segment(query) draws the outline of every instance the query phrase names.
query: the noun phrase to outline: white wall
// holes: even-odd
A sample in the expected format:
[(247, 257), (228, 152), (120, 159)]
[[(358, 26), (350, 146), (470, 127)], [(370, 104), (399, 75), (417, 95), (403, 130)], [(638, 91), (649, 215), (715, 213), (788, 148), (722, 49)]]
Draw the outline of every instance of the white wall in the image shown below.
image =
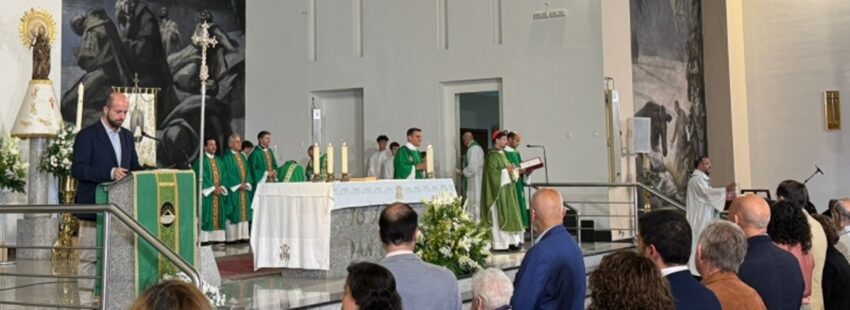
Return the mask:
[[(391, 0), (345, 1), (298, 1), (252, 0), (247, 4), (247, 77), (246, 136), (264, 129), (270, 130), (284, 158), (300, 158), (310, 138), (309, 95), (310, 91), (362, 88), (364, 96), (364, 140), (369, 141), (383, 132), (395, 140), (403, 138), (406, 128), (413, 126), (423, 128), (426, 144), (431, 142), (445, 159), (453, 155), (458, 141), (443, 141), (440, 82), (502, 78), (503, 127), (519, 130), (527, 143), (548, 145), (551, 179), (555, 181), (604, 181), (606, 177), (604, 114), (602, 92), (601, 6), (597, 0), (549, 0), (551, 8), (567, 8), (567, 18), (532, 20), (532, 12), (544, 9), (545, 0), (523, 1), (480, 0), (460, 1), (395, 1)], [(355, 57), (356, 35), (354, 3), (362, 3), (363, 58)], [(308, 22), (312, 17), (311, 2), (316, 4), (316, 61), (308, 61), (309, 41)], [(447, 50), (440, 49), (439, 6), (447, 2)], [(501, 6), (502, 44), (494, 44), (493, 5)], [(437, 171), (442, 177), (452, 173), (447, 165)], [(540, 156), (533, 150), (525, 150), (525, 156)], [(537, 174), (534, 180), (542, 180), (542, 174)]]
[(822, 92), (826, 90), (840, 90), (843, 98), (850, 98), (850, 46), (847, 42), (850, 33), (850, 0), (748, 0), (743, 2), (744, 34), (746, 65), (746, 81), (748, 89), (750, 146), (753, 188), (768, 188), (773, 192), (780, 181), (787, 179), (796, 179), (801, 181), (813, 171), (816, 163), (827, 173), (815, 178), (807, 185), (813, 202), (822, 212), (829, 198), (850, 196), (850, 116), (850, 107), (845, 101), (842, 113), (843, 127), (841, 131), (824, 131), (824, 113)]

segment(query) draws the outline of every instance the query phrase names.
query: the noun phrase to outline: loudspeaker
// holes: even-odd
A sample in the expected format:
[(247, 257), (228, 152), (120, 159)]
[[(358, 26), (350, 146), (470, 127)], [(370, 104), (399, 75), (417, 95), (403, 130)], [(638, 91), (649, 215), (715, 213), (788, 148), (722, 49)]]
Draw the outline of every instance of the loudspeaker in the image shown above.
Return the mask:
[(633, 117), (627, 119), (627, 149), (629, 154), (645, 154), (651, 152), (650, 130), (651, 124), (651, 119), (647, 117)]

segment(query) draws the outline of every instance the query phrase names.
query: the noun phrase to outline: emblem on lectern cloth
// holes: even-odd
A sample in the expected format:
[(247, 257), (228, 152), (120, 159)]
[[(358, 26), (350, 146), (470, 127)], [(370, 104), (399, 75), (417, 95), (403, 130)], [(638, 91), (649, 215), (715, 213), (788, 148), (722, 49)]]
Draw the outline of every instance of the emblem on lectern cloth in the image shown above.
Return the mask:
[(287, 262), (289, 261), (291, 257), (291, 252), (290, 254), (291, 249), (289, 245), (285, 244), (282, 244), (280, 248), (279, 258), (283, 261)]
[(167, 228), (171, 226), (175, 222), (176, 218), (173, 204), (169, 202), (165, 202), (160, 209), (159, 221), (162, 225)]
[(404, 198), (404, 194), (402, 186), (396, 186), (395, 191), (395, 199), (398, 201), (402, 201)]

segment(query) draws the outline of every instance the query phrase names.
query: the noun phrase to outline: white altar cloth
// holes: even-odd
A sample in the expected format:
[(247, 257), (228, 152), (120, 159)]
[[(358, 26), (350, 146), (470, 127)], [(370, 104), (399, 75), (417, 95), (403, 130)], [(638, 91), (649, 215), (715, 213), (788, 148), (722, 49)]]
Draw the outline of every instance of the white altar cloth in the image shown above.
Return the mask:
[(252, 205), (253, 213), (253, 224), (251, 232), (251, 245), (254, 255), (254, 268), (281, 268), (329, 270), (330, 266), (331, 211), (350, 207), (382, 205), (396, 202), (419, 203), (445, 193), (456, 197), (455, 187), (452, 179), (435, 179), (433, 180), (383, 180), (367, 182), (299, 183), (262, 183), (257, 188)]

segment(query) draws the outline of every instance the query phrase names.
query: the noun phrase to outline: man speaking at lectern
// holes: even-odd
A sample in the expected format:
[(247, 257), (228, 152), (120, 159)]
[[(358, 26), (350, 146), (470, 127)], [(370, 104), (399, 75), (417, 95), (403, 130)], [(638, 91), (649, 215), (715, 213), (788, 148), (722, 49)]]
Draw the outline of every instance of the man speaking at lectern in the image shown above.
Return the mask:
[[(129, 175), (130, 171), (141, 170), (135, 148), (132, 134), (128, 129), (120, 127), (127, 116), (129, 104), (125, 95), (117, 92), (111, 92), (103, 108), (103, 115), (99, 121), (79, 131), (75, 138), (73, 160), (71, 171), (73, 177), (80, 181), (75, 201), (78, 204), (95, 204), (95, 190), (98, 184), (108, 182), (121, 180)], [(75, 214), (79, 220), (79, 246), (96, 246), (96, 214)], [(94, 275), (96, 264), (96, 252), (89, 250), (78, 251), (80, 258), (80, 275)], [(81, 289), (93, 289), (93, 280), (84, 280), (80, 282)]]

